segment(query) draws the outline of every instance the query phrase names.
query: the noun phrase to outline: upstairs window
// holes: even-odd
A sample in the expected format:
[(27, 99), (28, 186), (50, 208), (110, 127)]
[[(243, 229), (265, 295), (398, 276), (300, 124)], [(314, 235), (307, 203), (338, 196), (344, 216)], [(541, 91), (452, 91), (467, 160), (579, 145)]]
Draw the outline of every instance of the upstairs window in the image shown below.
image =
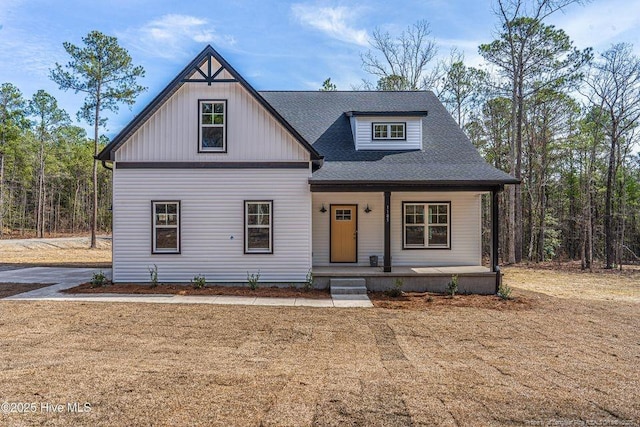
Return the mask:
[(226, 123), (227, 119), (226, 115), (227, 109), (226, 100), (200, 100), (199, 105), (199, 152), (226, 152)]
[(152, 254), (159, 254), (164, 253), (173, 254), (180, 253), (180, 201), (153, 201), (152, 204), (152, 235)]
[(406, 140), (406, 132), (405, 134), (406, 123), (372, 123), (372, 140)]
[(403, 223), (404, 233), (403, 249), (450, 249), (450, 202), (444, 202), (432, 203), (426, 202), (407, 202), (403, 204)]

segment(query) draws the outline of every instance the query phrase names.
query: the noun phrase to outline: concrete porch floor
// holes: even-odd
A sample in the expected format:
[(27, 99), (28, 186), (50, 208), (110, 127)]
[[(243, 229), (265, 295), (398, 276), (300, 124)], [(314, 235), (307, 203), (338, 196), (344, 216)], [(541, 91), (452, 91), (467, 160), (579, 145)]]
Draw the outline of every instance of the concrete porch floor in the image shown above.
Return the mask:
[(319, 276), (329, 276), (333, 277), (342, 276), (403, 276), (426, 275), (445, 275), (449, 276), (453, 274), (466, 274), (489, 273), (491, 272), (489, 268), (482, 266), (454, 266), (432, 267), (410, 267), (402, 266), (392, 267), (392, 272), (388, 273), (384, 273), (382, 267), (344, 266), (314, 266), (312, 269), (313, 274)]

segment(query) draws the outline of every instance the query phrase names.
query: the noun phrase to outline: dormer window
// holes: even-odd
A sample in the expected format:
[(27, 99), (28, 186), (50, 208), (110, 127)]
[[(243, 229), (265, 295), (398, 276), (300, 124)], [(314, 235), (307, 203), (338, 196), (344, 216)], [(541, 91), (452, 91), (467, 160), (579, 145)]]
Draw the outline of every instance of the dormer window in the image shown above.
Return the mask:
[(199, 100), (199, 141), (198, 152), (226, 152), (226, 115), (227, 109), (226, 100)]
[(406, 135), (405, 131), (406, 123), (372, 123), (372, 140), (406, 140)]

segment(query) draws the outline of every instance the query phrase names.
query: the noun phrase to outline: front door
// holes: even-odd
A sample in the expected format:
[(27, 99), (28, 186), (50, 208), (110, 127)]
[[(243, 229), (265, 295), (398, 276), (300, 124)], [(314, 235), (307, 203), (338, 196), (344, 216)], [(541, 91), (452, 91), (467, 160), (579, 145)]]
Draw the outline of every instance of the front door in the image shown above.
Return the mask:
[(331, 220), (330, 243), (331, 247), (330, 262), (338, 262), (353, 263), (357, 262), (357, 205), (331, 205)]

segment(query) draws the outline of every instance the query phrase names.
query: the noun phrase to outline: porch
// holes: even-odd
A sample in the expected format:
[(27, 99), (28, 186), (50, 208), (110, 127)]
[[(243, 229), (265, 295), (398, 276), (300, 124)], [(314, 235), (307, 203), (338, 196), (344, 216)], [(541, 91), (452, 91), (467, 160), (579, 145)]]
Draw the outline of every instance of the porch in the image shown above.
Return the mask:
[(344, 266), (317, 266), (312, 268), (315, 286), (321, 288), (329, 287), (331, 278), (363, 278), (369, 291), (382, 291), (393, 287), (398, 279), (403, 283), (402, 290), (407, 291), (415, 291), (444, 292), (453, 275), (458, 276), (458, 293), (467, 293), (492, 294), (496, 291), (497, 282), (500, 278), (500, 273), (483, 266), (473, 265), (459, 266), (422, 267), (394, 266), (392, 272), (384, 272), (384, 267)]

